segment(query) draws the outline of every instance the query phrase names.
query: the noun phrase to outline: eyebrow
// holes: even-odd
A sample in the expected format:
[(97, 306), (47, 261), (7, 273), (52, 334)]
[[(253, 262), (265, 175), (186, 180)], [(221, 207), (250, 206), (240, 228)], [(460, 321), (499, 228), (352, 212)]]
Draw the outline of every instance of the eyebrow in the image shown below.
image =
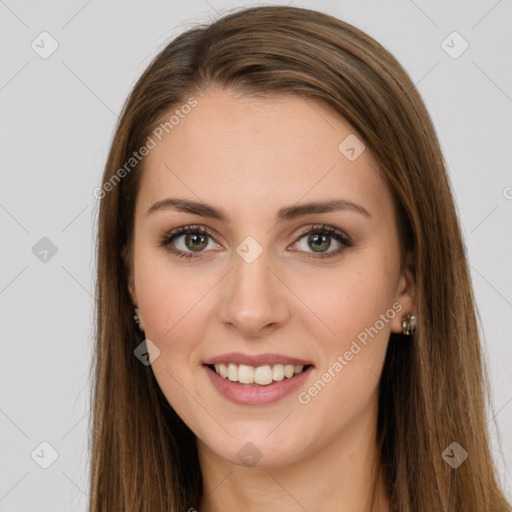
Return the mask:
[[(350, 211), (359, 213), (371, 219), (371, 214), (362, 206), (354, 202), (342, 199), (331, 200), (315, 202), (309, 202), (282, 208), (276, 213), (276, 222), (281, 222), (290, 221), (303, 216), (314, 214), (326, 213), (336, 211)], [(169, 210), (175, 210), (193, 214), (226, 222), (229, 220), (229, 216), (225, 210), (205, 203), (186, 199), (171, 198), (167, 198), (153, 204), (145, 214), (149, 215), (158, 211)]]

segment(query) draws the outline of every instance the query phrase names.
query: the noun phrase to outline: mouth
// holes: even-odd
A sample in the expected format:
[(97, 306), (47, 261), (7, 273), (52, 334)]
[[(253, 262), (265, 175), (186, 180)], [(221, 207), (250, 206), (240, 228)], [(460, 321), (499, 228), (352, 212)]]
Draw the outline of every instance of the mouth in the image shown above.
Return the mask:
[(273, 404), (293, 395), (298, 389), (306, 384), (313, 374), (315, 368), (311, 361), (284, 354), (269, 353), (251, 354), (239, 352), (224, 353), (204, 360), (202, 366), (211, 384), (222, 397), (236, 404), (255, 406), (265, 406)]
[(267, 386), (280, 381), (292, 379), (297, 376), (307, 371), (313, 366), (310, 364), (303, 365), (287, 364), (269, 364), (258, 366), (253, 366), (242, 364), (226, 363), (208, 364), (205, 365), (208, 369), (215, 373), (222, 378), (237, 383), (258, 386)]

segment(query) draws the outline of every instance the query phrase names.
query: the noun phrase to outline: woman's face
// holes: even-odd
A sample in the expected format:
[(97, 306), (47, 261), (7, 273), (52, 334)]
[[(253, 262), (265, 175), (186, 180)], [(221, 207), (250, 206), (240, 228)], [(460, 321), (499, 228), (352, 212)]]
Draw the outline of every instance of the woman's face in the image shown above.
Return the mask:
[[(330, 449), (357, 432), (371, 433), (376, 421), (378, 385), (390, 332), (400, 332), (402, 314), (414, 312), (414, 285), (411, 272), (400, 268), (399, 237), (391, 194), (377, 172), (369, 150), (363, 146), (348, 123), (323, 106), (291, 95), (262, 100), (236, 97), (224, 90), (212, 89), (197, 98), (197, 103), (147, 155), (136, 206), (130, 292), (141, 318), (153, 359), (152, 370), (169, 403), (197, 436), (200, 449), (239, 465), (282, 466)], [(195, 226), (190, 233), (174, 233), (185, 226)]]

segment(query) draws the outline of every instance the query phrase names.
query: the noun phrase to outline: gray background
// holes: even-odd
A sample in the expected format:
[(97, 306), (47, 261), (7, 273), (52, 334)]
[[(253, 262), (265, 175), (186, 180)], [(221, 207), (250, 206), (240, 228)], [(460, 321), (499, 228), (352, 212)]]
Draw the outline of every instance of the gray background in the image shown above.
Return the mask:
[[(129, 90), (157, 50), (196, 21), (210, 21), (230, 7), (264, 4), (260, 2), (231, 2), (224, 0), (189, 0), (185, 2), (72, 0), (47, 2), (0, 0), (0, 66), (1, 152), (0, 223), (1, 227), (0, 302), (2, 356), (0, 360), (0, 511), (86, 511), (88, 478), (89, 365), (91, 356), (95, 219), (98, 203), (91, 192), (99, 183), (117, 116)], [(512, 321), (512, 240), (512, 174), (511, 169), (512, 115), (512, 0), (452, 1), (401, 0), (293, 1), (291, 5), (313, 8), (332, 14), (368, 32), (396, 56), (417, 85), (429, 109), (440, 138), (455, 191), (465, 241), (467, 245), (491, 378), (493, 403), (488, 415), (496, 461), (511, 500), (512, 438)], [(41, 32), (47, 31), (59, 46), (47, 59), (39, 54), (52, 48), (50, 38)], [(46, 440), (59, 455), (47, 470), (38, 465), (52, 462), (52, 449), (39, 444)], [(453, 59), (463, 48), (464, 40), (449, 35), (456, 30), (469, 45), (465, 52)]]

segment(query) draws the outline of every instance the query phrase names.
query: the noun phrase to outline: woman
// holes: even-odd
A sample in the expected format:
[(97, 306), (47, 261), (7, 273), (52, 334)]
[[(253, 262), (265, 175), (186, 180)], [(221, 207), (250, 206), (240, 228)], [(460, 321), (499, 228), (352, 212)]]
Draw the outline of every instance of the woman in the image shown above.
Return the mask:
[(511, 511), (498, 482), (490, 452), (485, 413), (486, 392), (472, 287), (454, 204), (439, 144), (426, 108), (405, 71), (381, 45), (355, 27), (322, 13), (300, 8), (271, 6), (239, 10), (209, 25), (190, 29), (166, 46), (139, 79), (123, 108), (99, 192), (96, 377), (92, 447), (91, 511), (265, 510), (420, 511)]

